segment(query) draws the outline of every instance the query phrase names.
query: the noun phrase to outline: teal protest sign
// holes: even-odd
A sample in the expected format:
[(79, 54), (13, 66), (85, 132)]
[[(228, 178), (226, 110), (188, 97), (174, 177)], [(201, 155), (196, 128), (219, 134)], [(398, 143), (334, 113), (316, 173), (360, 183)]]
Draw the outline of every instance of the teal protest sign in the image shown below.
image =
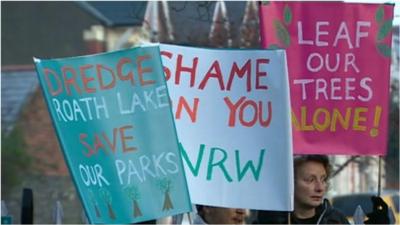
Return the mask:
[(50, 60), (35, 59), (38, 75), (53, 123), (66, 161), (89, 219), (91, 223), (133, 223), (191, 211), (191, 206), (176, 134), (167, 87), (163, 73), (159, 50), (159, 46), (149, 46), (96, 55)]
[(12, 216), (1, 216), (1, 224), (13, 224), (12, 221)]

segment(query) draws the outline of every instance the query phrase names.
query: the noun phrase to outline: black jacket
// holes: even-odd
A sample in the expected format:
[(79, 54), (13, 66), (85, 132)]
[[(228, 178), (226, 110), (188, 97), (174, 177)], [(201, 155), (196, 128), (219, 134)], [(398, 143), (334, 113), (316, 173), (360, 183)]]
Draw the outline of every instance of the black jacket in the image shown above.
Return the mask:
[[(296, 218), (292, 212), (290, 212), (291, 220), (291, 224), (303, 224), (307, 223), (316, 224), (349, 224), (349, 222), (341, 212), (332, 207), (326, 198), (323, 203), (316, 208), (316, 213), (314, 217), (306, 219), (300, 219)], [(259, 211), (258, 214), (256, 223), (263, 224), (288, 224), (288, 212), (268, 211)]]
[[(350, 224), (349, 222), (341, 212), (336, 209), (332, 207), (327, 199), (325, 199), (323, 203), (318, 207), (316, 209), (316, 215), (313, 217), (315, 222), (314, 224)], [(292, 214), (292, 223), (294, 224), (303, 223), (303, 221), (298, 219)]]

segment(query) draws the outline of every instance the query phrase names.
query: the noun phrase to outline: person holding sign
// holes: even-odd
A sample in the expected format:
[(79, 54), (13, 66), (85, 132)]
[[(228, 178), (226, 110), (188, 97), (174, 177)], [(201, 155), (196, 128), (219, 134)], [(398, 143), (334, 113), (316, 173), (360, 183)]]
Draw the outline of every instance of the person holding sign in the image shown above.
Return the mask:
[(341, 212), (335, 209), (330, 205), (328, 200), (323, 198), (328, 187), (328, 180), (330, 176), (331, 168), (328, 157), (321, 155), (305, 155), (303, 156), (298, 156), (294, 157), (294, 174), (295, 180), (294, 211), (291, 217), (292, 223), (299, 224), (349, 224), (349, 222)]
[(194, 224), (245, 224), (245, 220), (249, 215), (249, 211), (245, 209), (233, 208), (229, 208), (217, 207), (201, 205), (197, 205), (197, 209), (198, 213), (197, 217), (195, 217), (194, 222)]

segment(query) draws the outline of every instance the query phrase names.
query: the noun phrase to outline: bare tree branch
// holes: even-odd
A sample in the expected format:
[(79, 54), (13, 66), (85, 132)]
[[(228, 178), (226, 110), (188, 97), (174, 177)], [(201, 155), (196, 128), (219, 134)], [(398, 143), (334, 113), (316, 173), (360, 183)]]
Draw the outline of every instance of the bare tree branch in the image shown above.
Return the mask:
[(335, 169), (337, 170), (333, 172), (331, 178), (332, 178), (339, 174), (342, 170), (346, 168), (349, 163), (350, 165), (350, 163), (355, 161), (361, 156), (352, 156), (351, 158), (346, 161), (346, 162), (341, 165), (340, 165), (338, 169)]
[(179, 12), (184, 11), (188, 2), (186, 1), (185, 1), (183, 6), (181, 8), (175, 7), (177, 6), (172, 6), (171, 9), (176, 12)]

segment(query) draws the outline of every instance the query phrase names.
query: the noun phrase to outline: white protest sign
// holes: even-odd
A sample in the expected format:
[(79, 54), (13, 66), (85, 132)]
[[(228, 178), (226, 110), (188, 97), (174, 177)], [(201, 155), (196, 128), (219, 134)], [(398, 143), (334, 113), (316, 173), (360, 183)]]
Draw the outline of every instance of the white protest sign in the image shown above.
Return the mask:
[(185, 47), (161, 44), (160, 49), (169, 91), (172, 102), (178, 135), (192, 202), (198, 204), (237, 208), (245, 208), (269, 210), (293, 210), (293, 178), (291, 121), (286, 59), (284, 50), (225, 50)]

